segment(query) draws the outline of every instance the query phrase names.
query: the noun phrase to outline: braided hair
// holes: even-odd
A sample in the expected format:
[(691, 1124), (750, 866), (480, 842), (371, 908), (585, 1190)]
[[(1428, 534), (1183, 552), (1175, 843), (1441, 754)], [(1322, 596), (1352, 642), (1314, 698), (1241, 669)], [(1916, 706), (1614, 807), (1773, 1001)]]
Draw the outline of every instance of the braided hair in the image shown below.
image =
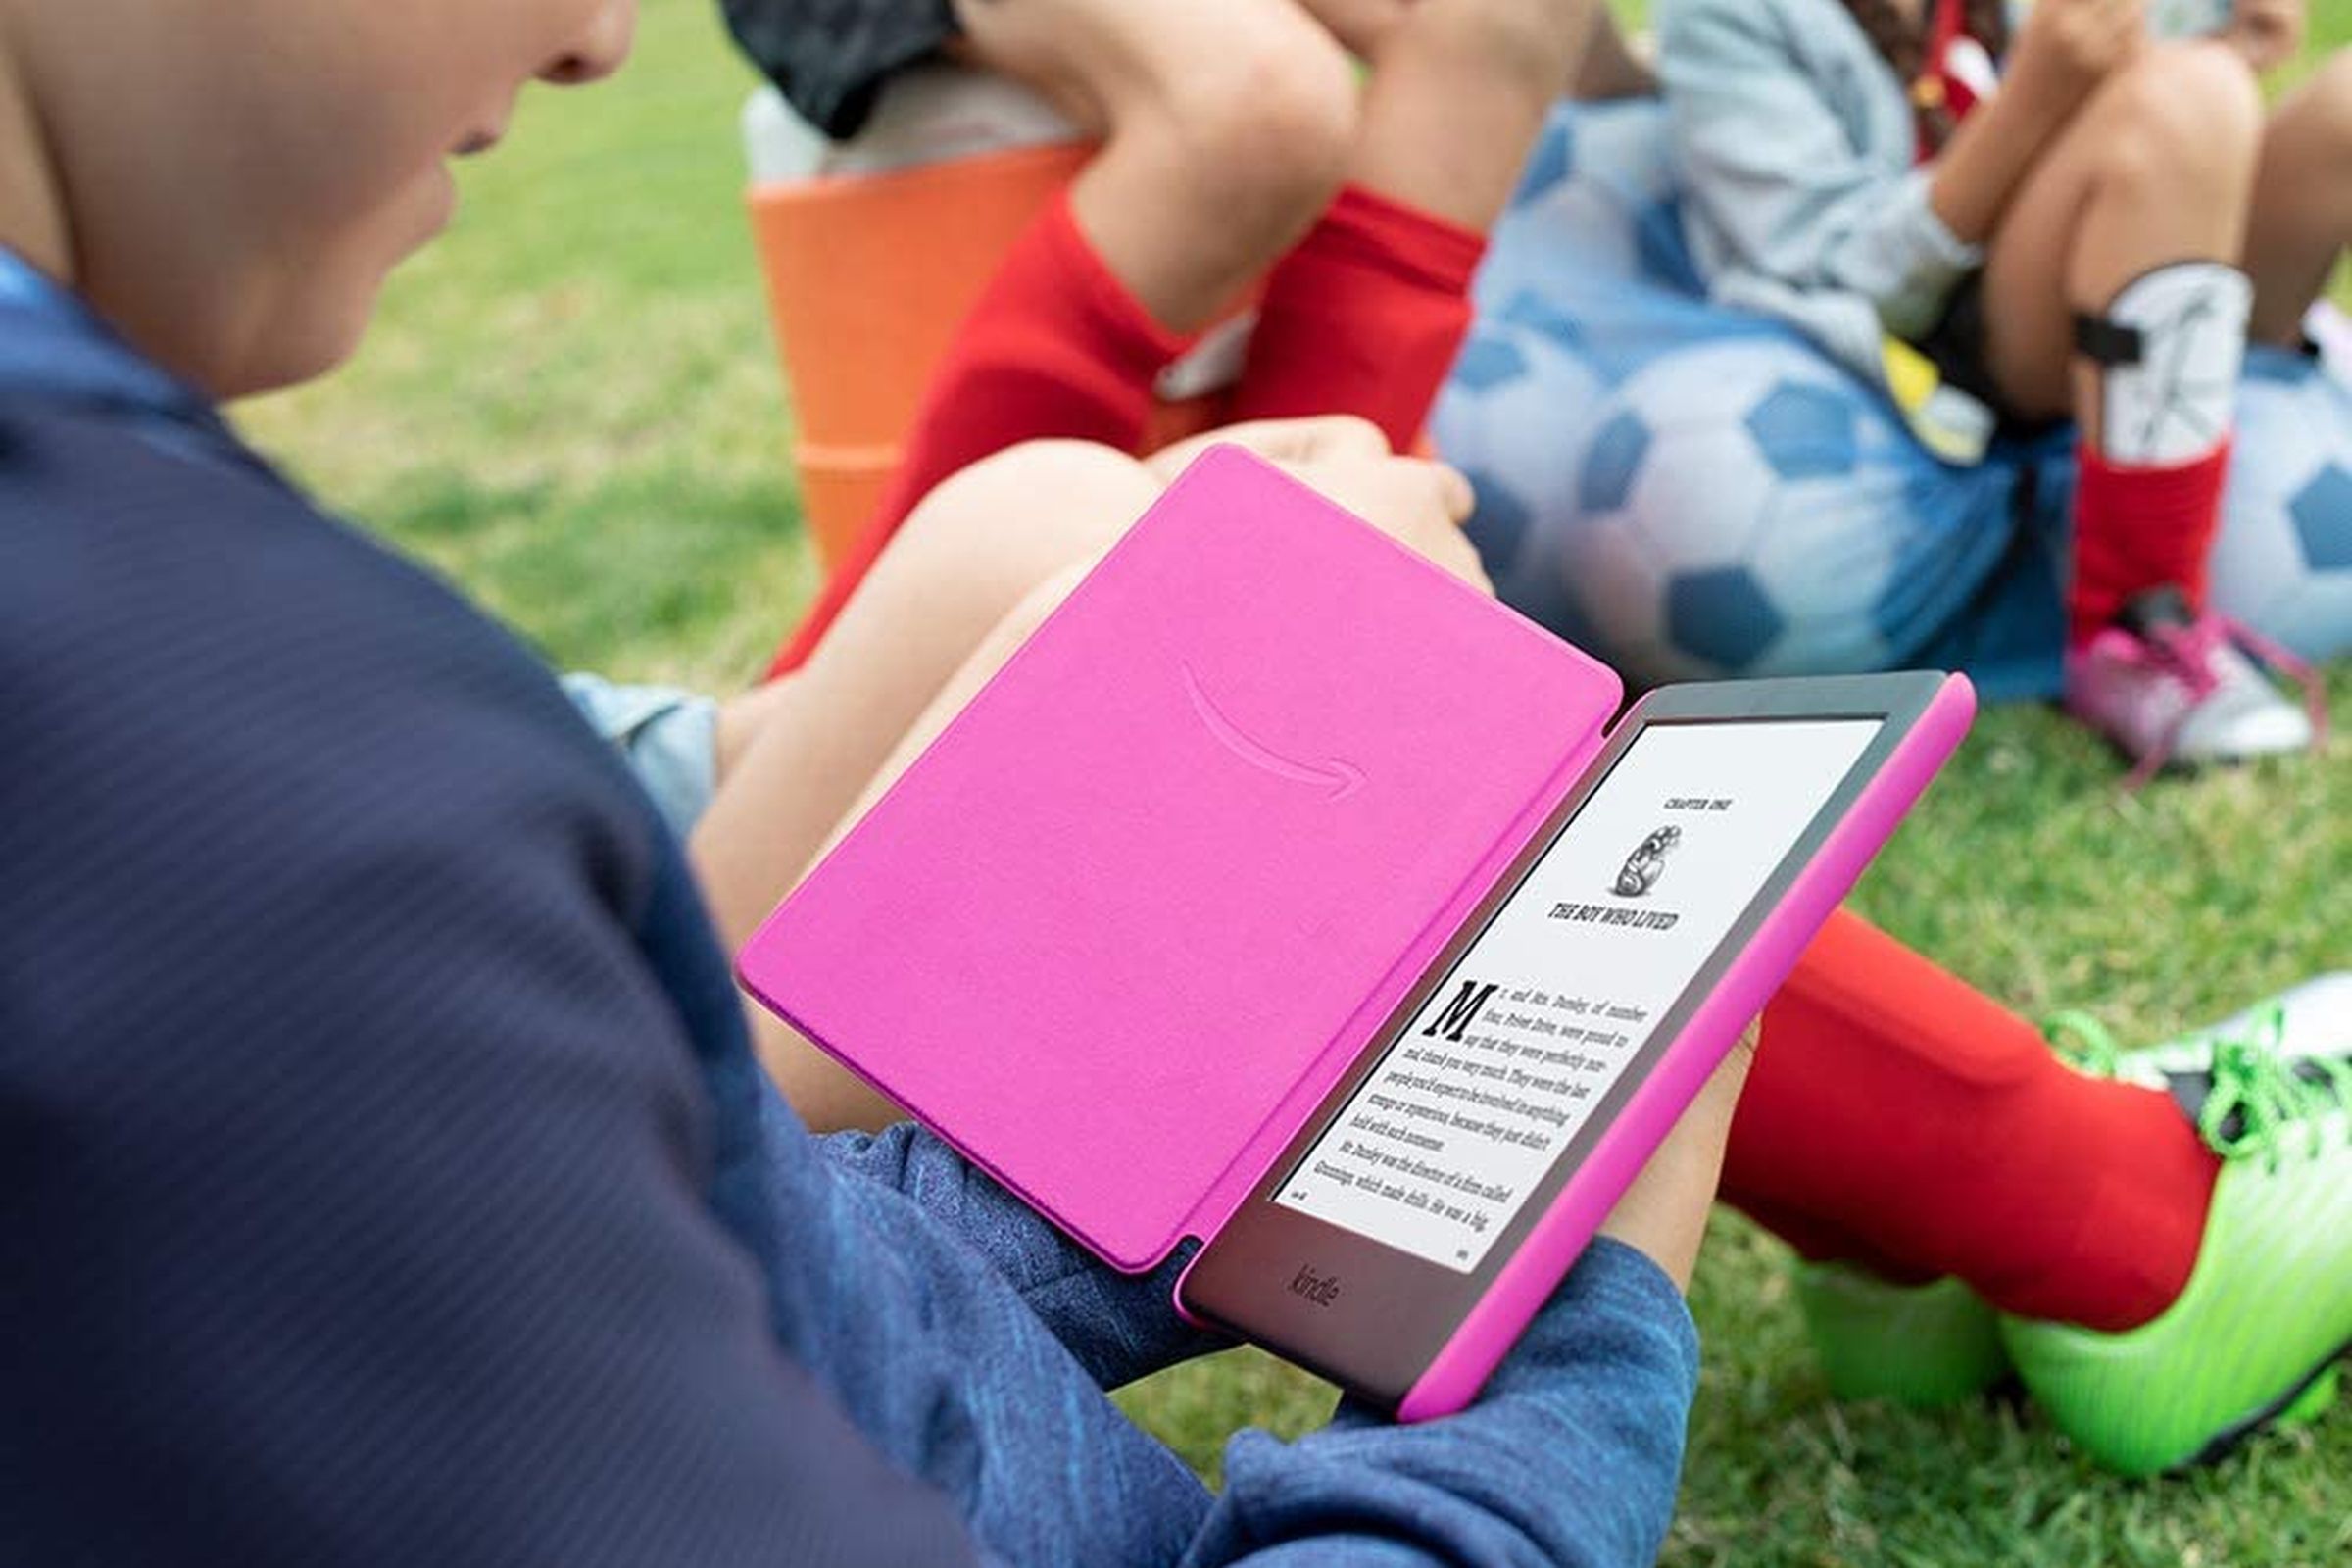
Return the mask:
[[(1935, 63), (1926, 60), (1928, 23), (1935, 0), (1926, 0), (1919, 18), (1908, 17), (1892, 0), (1843, 0), (1843, 4), (1873, 47), (1893, 71), (1913, 102), (1922, 144), (1931, 150), (1939, 149), (1951, 134), (1957, 121), (1938, 91), (1922, 91), (1923, 78)], [(2006, 0), (1962, 0), (1962, 31), (1980, 43), (1997, 62), (2011, 42)]]

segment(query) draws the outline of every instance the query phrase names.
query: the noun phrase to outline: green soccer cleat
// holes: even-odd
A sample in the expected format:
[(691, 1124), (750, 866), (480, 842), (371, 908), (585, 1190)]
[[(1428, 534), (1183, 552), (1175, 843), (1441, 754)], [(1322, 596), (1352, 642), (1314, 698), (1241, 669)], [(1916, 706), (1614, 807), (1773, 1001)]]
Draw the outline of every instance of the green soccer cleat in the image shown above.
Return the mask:
[[(1994, 1311), (1963, 1283), (1951, 1277), (1907, 1287), (1841, 1264), (1800, 1262), (1793, 1271), (1796, 1298), (1828, 1388), (1840, 1400), (1883, 1399), (1920, 1410), (1949, 1406), (1988, 1393), (2014, 1376)], [(2231, 1041), (2298, 1064), (2294, 1070), (2306, 1079), (2325, 1076), (2328, 1058), (2352, 1066), (2352, 971), (2317, 977), (2218, 1024), (2155, 1046), (2126, 1051), (2093, 1019), (2082, 1013), (2059, 1013), (2048, 1024), (2052, 1043), (2084, 1072), (2172, 1093), (2194, 1112), (2211, 1092), (2214, 1047)]]
[(2352, 1343), (2352, 1066), (2340, 1056), (2281, 1058), (2244, 1041), (2224, 1040), (2211, 1046), (2205, 1092), (2195, 1111), (2200, 1133), (2223, 1159), (2197, 1262), (2180, 1298), (2157, 1319), (2123, 1333), (2100, 1333), (2053, 1322), (2002, 1319), (2002, 1337), (2022, 1382), (2059, 1429), (2101, 1465), (2128, 1476), (2146, 1476), (2216, 1458), (2253, 1431), (2278, 1419), (2309, 1419), (2332, 1402), (2338, 1382), (2333, 1362)]
[(1914, 1286), (1891, 1283), (1866, 1271), (1839, 1264), (1799, 1261), (1794, 1274), (1796, 1297), (1825, 1381), (1834, 1397), (1849, 1400), (1881, 1399), (1921, 1410), (1944, 1408), (1984, 1393), (2010, 1377), (2009, 1361), (1993, 1310), (1964, 1283), (1950, 1276)]

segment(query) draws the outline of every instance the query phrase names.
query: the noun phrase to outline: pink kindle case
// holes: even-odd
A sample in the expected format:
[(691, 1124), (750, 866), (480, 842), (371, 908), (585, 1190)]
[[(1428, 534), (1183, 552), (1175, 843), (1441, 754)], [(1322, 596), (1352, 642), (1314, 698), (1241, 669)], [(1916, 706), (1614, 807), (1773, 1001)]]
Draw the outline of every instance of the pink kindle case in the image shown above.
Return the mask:
[(1622, 690), (1613, 672), (1237, 448), (1214, 448), (1192, 466), (753, 937), (738, 965), (753, 994), (1118, 1269), (1147, 1271), (1186, 1238), (1212, 1236), (1597, 751)]

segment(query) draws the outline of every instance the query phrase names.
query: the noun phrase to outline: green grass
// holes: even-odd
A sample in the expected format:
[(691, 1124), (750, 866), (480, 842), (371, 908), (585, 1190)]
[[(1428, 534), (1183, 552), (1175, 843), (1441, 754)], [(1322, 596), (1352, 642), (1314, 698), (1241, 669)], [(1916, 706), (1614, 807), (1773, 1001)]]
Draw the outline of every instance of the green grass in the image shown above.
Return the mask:
[[(365, 355), (333, 382), (243, 410), (245, 426), (349, 514), (436, 564), (533, 636), (558, 662), (722, 688), (748, 679), (814, 582), (786, 456), (787, 421), (740, 202), (734, 116), (750, 78), (722, 43), (710, 0), (647, 0), (638, 57), (618, 82), (585, 95), (532, 94), (508, 148), (466, 172), (466, 208), (452, 237), (396, 278)], [(2253, 995), (2352, 959), (2344, 925), (2352, 848), (2342, 758), (2264, 767), (2121, 797), (2114, 763), (2086, 735), (2035, 709), (1993, 711), (1858, 896), (1863, 910), (2017, 1007), (2093, 1004), (2126, 1036), (2154, 1036), (2227, 1011)], [(2352, 1410), (2302, 1434), (2274, 1437), (2189, 1481), (2123, 1485), (2074, 1460), (2037, 1418), (1979, 1407), (1934, 1418), (1826, 1402), (1804, 1349), (1775, 1243), (1729, 1215), (1720, 1219), (1693, 1297), (1708, 1351), (1681, 1514), (1665, 1556), (1671, 1564), (2316, 1564), (2352, 1561)], [(1263, 1356), (1243, 1351), (1163, 1376), (1121, 1396), (1128, 1407), (1211, 1474), (1223, 1435), (1247, 1421), (1295, 1434), (1322, 1418), (1330, 1392)], [(2352, 36), (2352, 0), (2322, 0), (2317, 30), (2331, 42)], [(2330, 682), (2337, 728), (2352, 727), (2352, 669)]]

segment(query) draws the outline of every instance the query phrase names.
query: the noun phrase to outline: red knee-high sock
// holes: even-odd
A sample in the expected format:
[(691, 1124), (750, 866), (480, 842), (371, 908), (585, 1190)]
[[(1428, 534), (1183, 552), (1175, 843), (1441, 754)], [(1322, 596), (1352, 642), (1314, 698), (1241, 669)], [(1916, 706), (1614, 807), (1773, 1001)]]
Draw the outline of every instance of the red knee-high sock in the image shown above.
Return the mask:
[(1858, 918), (1840, 913), (1824, 929), (1765, 1014), (1761, 1049), (1733, 1125), (1723, 1194), (1769, 1225), (1784, 1224), (1799, 1249), (1916, 1279), (1955, 1273), (2004, 1311), (2119, 1332), (2159, 1315), (2183, 1289), (2199, 1250), (2218, 1162), (2169, 1095), (2091, 1079), (2061, 1064), (2032, 1026)]
[(2184, 589), (2193, 608), (2203, 609), (2208, 559), (2218, 523), (2230, 448), (2226, 440), (2203, 457), (2174, 466), (2114, 466), (2085, 440), (2078, 448), (2079, 478), (2074, 510), (2074, 575), (2068, 598), (2070, 640), (2079, 645), (2112, 622), (2125, 601), (2140, 590), (2171, 583)]
[(1232, 413), (1239, 419), (1353, 413), (1378, 424), (1400, 451), (1414, 444), (1471, 322), (1470, 281), (1487, 244), (1482, 234), (1356, 186), (1345, 187), (1312, 230), (1271, 273)]
[(961, 467), (1027, 439), (1081, 438), (1132, 450), (1143, 436), (1157, 373), (1183, 351), (1190, 340), (1161, 326), (1111, 270), (1080, 230), (1065, 192), (1045, 211), (1016, 243), (961, 326), (927, 390), (901, 463), (873, 519), (849, 557), (835, 565), (819, 599), (771, 665), (770, 674), (784, 673), (803, 663), (898, 527), (930, 490)]

